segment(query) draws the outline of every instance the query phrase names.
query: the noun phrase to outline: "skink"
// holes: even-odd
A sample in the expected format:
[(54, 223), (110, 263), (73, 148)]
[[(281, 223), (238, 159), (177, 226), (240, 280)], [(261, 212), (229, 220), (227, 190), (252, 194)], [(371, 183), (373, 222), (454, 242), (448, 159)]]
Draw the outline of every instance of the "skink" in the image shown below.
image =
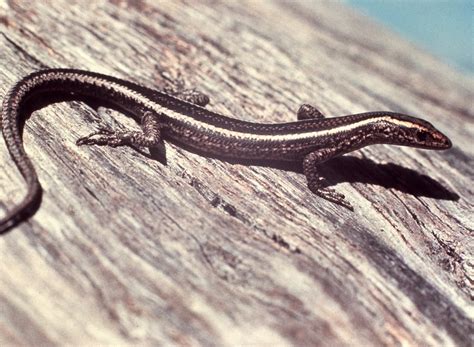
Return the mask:
[(20, 110), (36, 95), (61, 93), (73, 97), (80, 96), (98, 99), (114, 105), (135, 115), (141, 122), (141, 131), (121, 132), (103, 129), (78, 140), (77, 145), (97, 145), (120, 146), (124, 145), (153, 147), (159, 145), (164, 140), (170, 140), (179, 145), (196, 149), (201, 153), (230, 158), (295, 161), (302, 162), (309, 189), (316, 194), (328, 200), (348, 208), (353, 209), (343, 195), (325, 186), (324, 181), (318, 174), (318, 165), (334, 157), (374, 144), (391, 144), (439, 150), (452, 147), (450, 140), (426, 121), (403, 114), (390, 112), (370, 112), (326, 119), (314, 106), (302, 105), (297, 113), (298, 121), (275, 124), (265, 124), (242, 121), (215, 113), (204, 108), (210, 99), (196, 92), (182, 91), (169, 93), (153, 90), (128, 81), (92, 72), (70, 69), (49, 69), (30, 74), (17, 83), (5, 97), (1, 114), (1, 125), (5, 142), (11, 156), (26, 182), (28, 190), (22, 202), (6, 214), (0, 221), (0, 233), (4, 232), (31, 216), (35, 204), (42, 191), (35, 169), (24, 149), (21, 133)]

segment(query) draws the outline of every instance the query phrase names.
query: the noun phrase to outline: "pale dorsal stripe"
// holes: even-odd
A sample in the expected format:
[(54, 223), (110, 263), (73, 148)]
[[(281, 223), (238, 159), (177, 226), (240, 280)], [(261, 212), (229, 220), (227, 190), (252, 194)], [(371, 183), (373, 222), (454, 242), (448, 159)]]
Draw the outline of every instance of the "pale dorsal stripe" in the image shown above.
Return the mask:
[[(288, 141), (307, 140), (334, 135), (344, 132), (348, 132), (370, 124), (381, 122), (386, 122), (401, 126), (412, 128), (420, 128), (419, 124), (399, 119), (386, 115), (361, 120), (327, 129), (323, 129), (300, 133), (276, 134), (256, 134), (245, 131), (229, 130), (194, 118), (183, 113), (177, 112), (156, 103), (140, 93), (135, 91), (128, 87), (117, 83), (112, 83), (110, 81), (100, 79), (99, 85), (101, 82), (104, 87), (110, 88), (110, 84), (120, 93), (131, 95), (136, 100), (141, 103), (146, 107), (151, 107), (155, 112), (164, 114), (172, 119), (185, 124), (190, 127), (196, 129), (204, 129), (209, 132), (213, 132), (230, 139), (239, 139), (253, 141)], [(78, 77), (83, 82), (93, 84), (97, 84), (97, 77), (90, 76), (90, 81), (87, 81), (88, 77)], [(59, 74), (55, 77), (61, 77)], [(192, 106), (199, 107), (197, 105)]]

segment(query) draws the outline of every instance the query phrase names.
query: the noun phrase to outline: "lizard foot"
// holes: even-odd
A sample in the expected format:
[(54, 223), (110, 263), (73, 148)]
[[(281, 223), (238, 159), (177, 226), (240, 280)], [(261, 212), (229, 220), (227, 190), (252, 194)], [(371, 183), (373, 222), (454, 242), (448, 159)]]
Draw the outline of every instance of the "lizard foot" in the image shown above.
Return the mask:
[(314, 193), (327, 200), (346, 208), (350, 210), (350, 211), (354, 211), (354, 209), (352, 205), (346, 200), (344, 195), (335, 191), (334, 189), (328, 188), (321, 188), (314, 192)]
[(76, 145), (80, 146), (85, 145), (91, 145), (108, 146), (115, 147), (129, 144), (129, 139), (133, 133), (117, 132), (110, 129), (104, 128), (100, 128), (99, 130), (88, 135), (80, 138), (76, 141)]

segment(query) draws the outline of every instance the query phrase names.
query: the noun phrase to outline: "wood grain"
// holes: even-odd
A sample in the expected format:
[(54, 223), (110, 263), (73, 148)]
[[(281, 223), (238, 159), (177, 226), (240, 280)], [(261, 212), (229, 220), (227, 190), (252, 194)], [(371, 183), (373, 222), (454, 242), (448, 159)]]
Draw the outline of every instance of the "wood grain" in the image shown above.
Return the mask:
[[(41, 208), (31, 220), (0, 238), (0, 345), (124, 344), (201, 345), (397, 346), (467, 346), (472, 344), (474, 308), (473, 210), (474, 170), (474, 82), (343, 5), (330, 3), (260, 1), (240, 2), (193, 1), (11, 1), (0, 3), (0, 94), (29, 72), (48, 67), (74, 67), (110, 74), (158, 89), (178, 78), (212, 97), (209, 109), (241, 119), (262, 122), (293, 121), (300, 103), (312, 103), (331, 116), (381, 109), (406, 113), (431, 121), (451, 138), (455, 147), (443, 153), (390, 146), (373, 146), (328, 163), (323, 169), (330, 183), (356, 207), (352, 213), (310, 194), (300, 167), (249, 166), (200, 156), (167, 144), (165, 165), (128, 148), (75, 147), (74, 141), (104, 124), (120, 128), (137, 126), (118, 112), (74, 102), (54, 104), (32, 114), (24, 130), (25, 145), (38, 171), (44, 192)], [(3, 212), (21, 199), (25, 187), (1, 140), (0, 206)]]

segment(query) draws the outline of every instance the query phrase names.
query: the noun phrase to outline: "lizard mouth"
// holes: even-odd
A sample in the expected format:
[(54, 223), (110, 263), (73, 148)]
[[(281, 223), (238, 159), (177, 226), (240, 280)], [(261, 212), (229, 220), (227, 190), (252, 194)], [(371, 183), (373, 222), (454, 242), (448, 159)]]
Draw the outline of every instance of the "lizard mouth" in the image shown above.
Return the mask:
[(452, 143), (450, 139), (446, 136), (440, 132), (438, 132), (434, 134), (433, 137), (435, 140), (434, 144), (437, 148), (442, 149), (448, 149), (452, 147)]

